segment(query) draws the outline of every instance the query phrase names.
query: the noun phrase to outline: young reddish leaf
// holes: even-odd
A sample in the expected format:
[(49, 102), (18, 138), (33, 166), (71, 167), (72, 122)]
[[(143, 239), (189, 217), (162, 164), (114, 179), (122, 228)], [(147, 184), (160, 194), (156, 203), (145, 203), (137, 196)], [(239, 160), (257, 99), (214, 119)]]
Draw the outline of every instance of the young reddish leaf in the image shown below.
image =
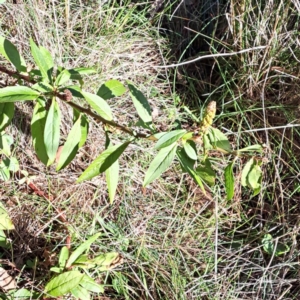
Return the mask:
[(14, 115), (14, 103), (10, 103), (10, 102), (8, 103), (0, 103), (0, 131), (1, 131), (7, 127), (10, 123)]
[(154, 159), (151, 163), (147, 171), (144, 179), (143, 186), (144, 187), (149, 184), (156, 179), (164, 172), (166, 171), (173, 161), (176, 151), (177, 147), (177, 143), (174, 143), (160, 150)]
[(44, 142), (49, 160), (47, 164), (47, 165), (51, 165), (54, 162), (59, 144), (60, 134), (60, 118), (61, 120), (60, 113), (61, 115), (60, 110), (58, 104), (54, 98), (47, 114), (47, 117), (45, 125), (44, 134)]
[(25, 61), (18, 51), (16, 47), (8, 40), (1, 36), (0, 37), (0, 54), (1, 54), (14, 65), (16, 69), (20, 72), (26, 72), (27, 70)]
[(225, 187), (227, 196), (227, 200), (231, 200), (233, 198), (234, 194), (234, 179), (233, 168), (234, 162), (232, 162), (226, 167), (224, 173), (225, 171)]
[(126, 91), (126, 89), (124, 85), (120, 82), (117, 80), (108, 80), (108, 81), (101, 85), (97, 93), (98, 96), (105, 100), (113, 98), (119, 96), (123, 95)]
[(78, 271), (74, 270), (75, 271), (71, 271), (63, 273), (55, 277), (51, 280), (49, 281), (45, 287), (45, 293), (52, 296), (57, 297), (62, 296), (66, 294), (79, 285), (83, 279), (86, 275), (82, 274)]
[(136, 87), (129, 83), (128, 84), (128, 85), (131, 97), (134, 105), (141, 120), (145, 123), (152, 123), (152, 119), (151, 110), (150, 106), (146, 98)]
[(45, 144), (44, 141), (44, 133), (47, 114), (47, 112), (44, 105), (43, 105), (39, 102), (37, 102), (34, 108), (33, 114), (31, 122), (31, 132), (33, 141), (33, 145), (35, 149), (37, 156), (46, 166), (48, 161), (48, 157)]
[(13, 102), (30, 100), (34, 100), (38, 98), (40, 94), (39, 92), (25, 86), (8, 86), (10, 87), (5, 87), (0, 89), (0, 103), (9, 102)]
[(78, 119), (73, 126), (69, 133), (66, 141), (64, 145), (58, 161), (58, 164), (56, 168), (57, 171), (67, 166), (72, 160), (75, 156), (77, 152), (79, 147), (79, 143), (81, 139), (81, 118), (78, 118)]
[(77, 180), (77, 183), (81, 182), (85, 180), (88, 180), (96, 176), (105, 171), (113, 164), (117, 161), (120, 156), (131, 142), (132, 141), (128, 141), (124, 143), (124, 144), (112, 146), (101, 153), (90, 165), (81, 175)]
[(113, 119), (112, 114), (110, 107), (105, 100), (94, 94), (86, 92), (82, 92), (82, 94), (91, 107), (103, 118), (107, 120), (111, 120)]

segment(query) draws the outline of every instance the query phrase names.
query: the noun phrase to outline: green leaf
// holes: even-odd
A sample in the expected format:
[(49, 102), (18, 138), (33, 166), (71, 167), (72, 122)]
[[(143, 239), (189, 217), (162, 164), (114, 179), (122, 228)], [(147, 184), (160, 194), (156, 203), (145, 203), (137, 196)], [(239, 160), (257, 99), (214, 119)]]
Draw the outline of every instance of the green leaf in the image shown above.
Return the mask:
[(98, 256), (91, 260), (91, 263), (98, 267), (97, 269), (100, 271), (106, 271), (110, 270), (115, 261), (119, 259), (120, 258), (120, 254), (116, 252), (111, 252), (109, 253), (105, 253)]
[(225, 175), (225, 187), (227, 196), (227, 200), (231, 200), (233, 198), (234, 194), (234, 179), (233, 168), (234, 162), (231, 162), (225, 169), (224, 173)]
[(251, 169), (249, 173), (247, 178), (248, 180), (248, 184), (250, 188), (254, 190), (260, 188), (260, 180), (262, 176), (262, 172), (260, 166), (256, 164), (254, 164)]
[(241, 177), (241, 182), (242, 186), (246, 187), (247, 185), (248, 187), (248, 178), (247, 180), (250, 171), (254, 164), (254, 159), (252, 158), (244, 165), (244, 169), (243, 167)]
[(16, 290), (17, 291), (13, 293), (13, 296), (15, 300), (21, 299), (25, 300), (23, 299), (38, 299), (38, 295), (35, 293), (28, 290), (24, 288), (20, 289)]
[(290, 249), (289, 246), (281, 243), (274, 243), (272, 235), (268, 234), (265, 234), (263, 240), (262, 238), (262, 243), (264, 251), (270, 255), (273, 255), (273, 253), (277, 256), (287, 253)]
[(1, 202), (0, 203), (0, 230), (13, 230), (15, 228), (5, 208)]
[(169, 132), (164, 135), (161, 137), (159, 139), (155, 146), (155, 149), (159, 149), (164, 148), (178, 141), (186, 132), (186, 130), (176, 130)]
[(176, 153), (181, 165), (182, 169), (189, 174), (192, 178), (199, 186), (205, 195), (205, 192), (206, 194), (203, 183), (201, 178), (194, 169), (194, 167), (195, 161), (193, 160), (188, 156), (183, 148), (180, 148)]
[(84, 99), (84, 97), (82, 93), (82, 91), (80, 87), (76, 85), (70, 85), (72, 86), (67, 86), (59, 89), (60, 92), (64, 92), (65, 89), (68, 89), (71, 93), (73, 97), (81, 98)]
[(227, 137), (218, 129), (216, 128), (210, 127), (208, 134), (210, 141), (214, 148), (218, 148), (223, 150), (227, 152), (231, 152), (232, 149)]
[(45, 48), (41, 47), (40, 48), (36, 45), (32, 39), (30, 39), (31, 52), (35, 62), (39, 69), (42, 75), (43, 79), (47, 82), (51, 82), (52, 80), (52, 76), (53, 62), (52, 57), (50, 60), (51, 55), (48, 54), (50, 54)]
[(93, 279), (87, 276), (85, 276), (80, 284), (82, 287), (91, 292), (98, 293), (104, 293), (104, 289), (102, 285), (97, 284)]
[(0, 135), (0, 153), (2, 153), (6, 155), (6, 156), (10, 156), (11, 155), (11, 151), (10, 148), (13, 143), (13, 141), (12, 137), (8, 135), (3, 132)]
[(164, 172), (165, 172), (172, 163), (175, 156), (176, 151), (177, 147), (177, 143), (174, 143), (160, 150), (157, 155), (151, 163), (146, 173), (143, 184), (144, 187), (149, 184), (156, 179)]
[(216, 174), (212, 167), (210, 160), (207, 158), (203, 161), (202, 161), (200, 165), (196, 168), (196, 172), (208, 185), (212, 186), (215, 184)]
[(78, 119), (73, 126), (68, 135), (66, 142), (63, 147), (61, 154), (59, 158), (58, 164), (56, 168), (56, 171), (60, 170), (68, 165), (76, 155), (79, 148), (79, 143), (81, 139), (81, 118), (78, 118)]
[(113, 119), (112, 114), (110, 107), (105, 100), (94, 94), (86, 92), (82, 92), (82, 94), (91, 107), (103, 118), (109, 121)]
[[(0, 247), (7, 249), (11, 249), (11, 244), (9, 240), (9, 238), (8, 240), (3, 230), (0, 230)], [(0, 218), (0, 222), (1, 224), (1, 220)]]
[(73, 270), (75, 271), (71, 271), (63, 273), (55, 277), (46, 285), (45, 290), (47, 294), (55, 297), (62, 296), (68, 293), (73, 289), (78, 286), (83, 279), (85, 275), (80, 273), (79, 271)]
[(239, 151), (236, 152), (251, 152), (255, 151), (262, 152), (263, 148), (261, 145), (257, 144), (253, 145), (237, 150)]
[(64, 269), (67, 261), (69, 257), (69, 249), (65, 246), (63, 246), (60, 252), (58, 262), (59, 268)]
[(195, 142), (191, 140), (188, 140), (183, 144), (185, 152), (188, 156), (190, 159), (191, 157), (191, 159), (196, 161), (197, 159), (197, 151)]
[(84, 288), (80, 286), (78, 286), (74, 288), (70, 291), (73, 296), (78, 299), (83, 300), (91, 300), (90, 295), (89, 291), (88, 291)]
[(81, 137), (78, 147), (79, 145), (79, 149), (80, 148), (85, 144), (87, 137), (89, 129), (89, 123), (87, 118), (86, 115), (80, 113), (75, 109), (73, 109), (73, 113), (74, 115), (73, 119), (75, 123), (77, 121), (80, 116), (81, 120), (80, 126), (81, 130)]
[[(107, 185), (108, 189), (109, 197), (111, 205), (112, 204), (114, 200), (116, 192), (119, 179), (119, 163), (117, 159), (105, 172)], [(106, 147), (107, 149), (113, 146), (108, 136), (108, 134), (106, 131), (106, 138), (108, 146)]]
[(31, 132), (33, 141), (33, 145), (37, 154), (38, 157), (46, 166), (48, 161), (48, 157), (45, 144), (44, 141), (44, 133), (47, 114), (46, 107), (39, 102), (37, 102), (34, 108), (33, 115), (31, 122)]
[(49, 271), (60, 274), (61, 273), (65, 270), (62, 268), (57, 267), (53, 267), (49, 269), (51, 270)]
[(63, 70), (57, 77), (55, 81), (55, 85), (58, 86), (60, 86), (67, 82), (71, 77), (71, 73), (67, 70)]
[(101, 85), (97, 93), (97, 95), (101, 97), (102, 99), (106, 100), (119, 96), (123, 95), (126, 91), (126, 89), (124, 85), (120, 82), (117, 80), (108, 80), (108, 81)]
[(131, 97), (134, 105), (140, 118), (141, 118), (144, 123), (152, 123), (152, 119), (151, 110), (150, 106), (146, 98), (136, 87), (129, 83), (128, 84), (128, 85)]
[(27, 70), (25, 61), (18, 51), (16, 47), (8, 40), (1, 36), (0, 37), (0, 54), (1, 54), (14, 65), (19, 72), (26, 72)]
[(32, 87), (32, 89), (34, 89), (40, 92), (45, 93), (53, 91), (53, 86), (46, 82), (39, 82), (35, 84)]
[(97, 72), (92, 68), (76, 68), (72, 69), (69, 69), (68, 71), (71, 75), (70, 79), (75, 80), (82, 80), (82, 75), (89, 75), (94, 74)]
[(50, 165), (54, 162), (59, 144), (60, 134), (60, 110), (58, 104), (54, 98), (53, 97), (52, 103), (48, 112), (45, 125), (44, 134), (44, 142), (49, 160), (47, 164), (48, 166)]
[(7, 181), (10, 179), (10, 172), (8, 168), (2, 160), (0, 163), (0, 180)]
[(131, 142), (132, 141), (128, 141), (124, 143), (124, 144), (112, 146), (101, 153), (91, 164), (81, 175), (77, 180), (77, 183), (86, 180), (88, 180), (96, 176), (105, 171), (113, 164), (117, 161), (120, 156)]
[(9, 171), (13, 172), (17, 172), (19, 169), (19, 163), (17, 159), (18, 158), (12, 157), (8, 158), (3, 159), (4, 164), (6, 165)]
[(0, 131), (4, 130), (11, 122), (12, 119), (14, 115), (14, 103), (0, 103)]
[(10, 87), (5, 87), (0, 89), (0, 103), (9, 102), (25, 101), (30, 100), (34, 100), (38, 98), (40, 94), (39, 92), (25, 86), (8, 86)]
[(98, 239), (101, 234), (99, 232), (91, 237), (77, 248), (70, 256), (66, 264), (66, 268), (70, 268), (72, 265), (80, 255), (84, 252), (89, 249), (90, 245), (96, 240)]

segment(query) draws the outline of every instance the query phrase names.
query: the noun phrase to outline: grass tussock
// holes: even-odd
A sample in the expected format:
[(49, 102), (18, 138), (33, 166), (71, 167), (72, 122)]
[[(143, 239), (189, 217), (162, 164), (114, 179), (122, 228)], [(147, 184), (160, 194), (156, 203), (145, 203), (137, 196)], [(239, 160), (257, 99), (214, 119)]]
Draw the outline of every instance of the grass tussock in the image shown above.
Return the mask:
[[(215, 126), (227, 133), (235, 149), (258, 143), (266, 145), (262, 192), (254, 197), (237, 183), (234, 198), (230, 203), (224, 196), (224, 179), (221, 171), (227, 164), (228, 157), (216, 157), (216, 165), (219, 169), (216, 187), (207, 190), (206, 196), (187, 177), (173, 166), (147, 189), (142, 188), (143, 176), (155, 152), (151, 149), (144, 151), (144, 142), (130, 146), (121, 160), (121, 174), (116, 201), (110, 206), (104, 178), (100, 176), (91, 181), (76, 185), (75, 180), (104, 147), (103, 130), (96, 124), (92, 124), (88, 143), (75, 160), (67, 169), (59, 173), (47, 169), (40, 164), (30, 148), (29, 124), (32, 107), (20, 104), (13, 125), (8, 128), (17, 142), (14, 150), (20, 162), (21, 168), (28, 171), (36, 186), (54, 199), (34, 195), (28, 185), (18, 185), (19, 178), (0, 186), (1, 199), (7, 206), (17, 228), (10, 236), (13, 242), (13, 250), (4, 252), (2, 258), (14, 262), (21, 286), (42, 290), (50, 274), (48, 270), (54, 264), (58, 251), (66, 243), (67, 231), (59, 218), (61, 211), (67, 217), (74, 248), (96, 231), (103, 234), (92, 249), (96, 253), (118, 250), (124, 258), (124, 263), (107, 274), (94, 271), (93, 277), (106, 284), (105, 299), (300, 299), (299, 280), (299, 150), (299, 75), (300, 71), (299, 34), (300, 6), (296, 0), (166, 1), (163, 10), (154, 15), (150, 22), (147, 18), (151, 3), (131, 1), (29, 1), (18, 5), (8, 4), (0, 8), (1, 33), (18, 46), (25, 58), (30, 60), (28, 44), (29, 37), (49, 49), (58, 64), (69, 68), (83, 66), (96, 67), (97, 73), (86, 80), (85, 89), (95, 90), (107, 79), (132, 80), (149, 98), (150, 104), (157, 109), (156, 123), (166, 130), (178, 119), (188, 126), (193, 126), (192, 117), (198, 118), (205, 103), (216, 100), (218, 109)], [(125, 124), (137, 117), (128, 98), (121, 98), (110, 103), (118, 119)], [(290, 246), (288, 252), (278, 256), (267, 254), (263, 248), (262, 239), (268, 232), (280, 243)], [(159, 65), (185, 62), (203, 55), (212, 55), (208, 58), (173, 68), (155, 68)], [(265, 48), (227, 57), (215, 57), (214, 54), (231, 53), (260, 46)], [(70, 130), (71, 114), (64, 115), (64, 136)], [(241, 159), (234, 172), (238, 180), (245, 162)], [(114, 142), (123, 139), (115, 133)], [(28, 267), (31, 261), (36, 261), (33, 268)]]

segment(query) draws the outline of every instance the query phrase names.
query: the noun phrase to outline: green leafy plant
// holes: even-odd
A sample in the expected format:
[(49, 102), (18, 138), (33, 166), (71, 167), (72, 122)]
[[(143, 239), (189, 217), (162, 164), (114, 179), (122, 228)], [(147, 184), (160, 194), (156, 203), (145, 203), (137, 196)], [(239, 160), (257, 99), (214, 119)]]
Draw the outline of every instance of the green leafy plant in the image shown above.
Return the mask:
[(290, 249), (288, 245), (281, 243), (277, 242), (279, 241), (277, 240), (274, 241), (274, 239), (271, 234), (265, 234), (262, 240), (262, 243), (264, 251), (268, 254), (271, 255), (279, 256), (284, 254), (288, 252)]
[[(116, 80), (110, 80), (102, 84), (95, 94), (82, 89), (84, 75), (95, 73), (92, 68), (82, 68), (66, 69), (60, 66), (56, 67), (48, 50), (41, 46), (37, 46), (34, 41), (30, 40), (31, 53), (38, 68), (29, 70), (16, 47), (4, 37), (0, 37), (0, 54), (10, 62), (15, 70), (11, 71), (4, 67), (0, 67), (0, 71), (18, 79), (18, 85), (0, 88), (0, 122), (2, 134), (2, 155), (9, 157), (10, 154), (7, 137), (3, 130), (11, 121), (14, 111), (13, 104), (17, 101), (34, 101), (35, 105), (33, 112), (31, 124), (31, 131), (34, 147), (38, 157), (45, 165), (49, 166), (55, 163), (57, 172), (66, 167), (74, 158), (87, 139), (89, 126), (88, 116), (105, 125), (106, 145), (105, 149), (88, 167), (80, 176), (76, 182), (87, 180), (105, 172), (111, 204), (116, 194), (119, 172), (118, 160), (125, 150), (138, 139), (145, 139), (156, 143), (154, 147), (158, 152), (149, 166), (142, 185), (147, 186), (169, 168), (172, 163), (179, 163), (183, 171), (189, 174), (205, 193), (205, 184), (214, 185), (216, 177), (214, 156), (220, 157), (228, 166), (224, 169), (225, 179), (225, 188), (228, 200), (233, 198), (235, 185), (234, 170), (235, 163), (241, 158), (247, 157), (251, 158), (242, 170), (242, 185), (253, 190), (255, 194), (259, 193), (261, 186), (261, 157), (254, 157), (253, 151), (262, 153), (262, 146), (256, 145), (238, 150), (233, 150), (227, 136), (217, 128), (212, 127), (216, 111), (216, 103), (213, 101), (208, 104), (196, 132), (178, 128), (169, 132), (158, 132), (151, 116), (151, 108), (147, 99), (132, 83), (127, 82), (127, 86)], [(140, 119), (133, 127), (121, 125), (117, 122), (109, 105), (106, 100), (122, 95), (128, 90), (135, 108)], [(60, 105), (61, 100), (73, 108), (73, 125), (63, 146), (61, 153), (57, 160), (57, 154), (60, 143), (61, 110)], [(4, 180), (9, 178), (9, 171), (16, 171), (18, 167), (14, 158), (6, 158), (1, 161)], [(127, 140), (120, 144), (113, 145), (110, 140), (110, 130), (113, 126), (128, 135)], [(74, 97), (81, 98), (87, 105), (81, 106), (73, 101)], [(77, 81), (77, 85), (70, 84), (70, 80)]]

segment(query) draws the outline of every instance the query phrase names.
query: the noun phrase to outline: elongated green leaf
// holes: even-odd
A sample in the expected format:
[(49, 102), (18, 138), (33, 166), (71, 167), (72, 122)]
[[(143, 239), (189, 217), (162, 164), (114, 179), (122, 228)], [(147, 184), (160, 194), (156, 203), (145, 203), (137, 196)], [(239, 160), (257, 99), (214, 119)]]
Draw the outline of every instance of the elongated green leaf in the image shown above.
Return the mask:
[(12, 157), (8, 158), (3, 159), (3, 162), (8, 169), (9, 171), (13, 172), (17, 172), (19, 169), (19, 163), (17, 159), (18, 158)]
[(260, 181), (262, 174), (262, 172), (260, 166), (256, 164), (254, 164), (251, 169), (249, 173), (248, 174), (247, 179), (250, 188), (254, 190), (260, 188)]
[(191, 159), (196, 161), (197, 159), (197, 151), (195, 142), (191, 140), (188, 140), (183, 144), (185, 152), (188, 156), (190, 159), (191, 157)]
[(15, 102), (20, 101), (33, 100), (37, 99), (40, 94), (40, 93), (28, 87), (22, 86), (8, 86), (10, 87), (5, 87), (0, 89), (0, 103), (9, 102)]
[[(54, 64), (54, 62), (51, 54), (47, 49), (42, 46), (39, 47), (41, 53), (42, 53), (45, 63), (47, 64), (48, 72), (49, 75), (51, 75), (53, 70)], [(50, 70), (50, 74), (49, 73)]]
[(134, 105), (136, 109), (139, 116), (144, 123), (152, 123), (152, 119), (151, 110), (150, 106), (146, 98), (136, 87), (129, 83), (128, 84), (128, 85), (131, 97)]
[(82, 94), (91, 107), (103, 118), (107, 120), (111, 120), (113, 119), (112, 114), (110, 107), (105, 100), (104, 100), (98, 96), (97, 95), (86, 92), (82, 92)]
[(13, 145), (13, 141), (12, 137), (4, 133), (1, 133), (0, 136), (0, 153), (2, 153), (6, 155), (6, 156), (10, 156), (11, 154), (11, 150), (10, 150), (12, 143)]
[[(117, 159), (105, 172), (107, 185), (108, 189), (109, 197), (111, 205), (113, 203), (116, 192), (119, 179), (119, 163)], [(107, 149), (113, 146), (108, 136), (107, 131), (106, 133), (106, 137), (107, 145), (108, 143)]]
[(82, 80), (82, 75), (89, 75), (97, 73), (95, 72), (97, 71), (92, 68), (76, 68), (72, 69), (69, 69), (68, 71), (71, 75), (70, 79), (75, 80)]
[[(12, 243), (11, 245), (10, 239), (7, 238), (6, 235), (3, 230), (0, 229), (0, 247), (7, 249), (11, 249)], [(1, 216), (0, 218), (0, 227), (1, 225)]]
[(0, 54), (1, 54), (14, 65), (16, 69), (20, 72), (26, 72), (26, 65), (25, 61), (18, 51), (16, 47), (8, 40), (1, 36), (0, 37)]
[(287, 253), (290, 249), (288, 245), (280, 243), (279, 242), (275, 243), (271, 234), (265, 234), (263, 240), (262, 238), (262, 243), (264, 251), (270, 255), (276, 254), (274, 255), (277, 256)]
[(197, 174), (209, 185), (212, 186), (215, 184), (216, 174), (212, 167), (210, 160), (207, 157), (204, 162), (203, 160), (201, 163), (196, 169)]
[(65, 144), (64, 144), (56, 169), (57, 171), (67, 166), (72, 160), (75, 156), (77, 152), (79, 147), (79, 143), (81, 139), (81, 118), (78, 118), (78, 119), (75, 123), (70, 131)]
[(51, 165), (54, 162), (59, 144), (60, 134), (60, 119), (61, 119), (59, 106), (55, 99), (53, 99), (50, 108), (48, 112), (44, 130), (44, 142), (49, 159), (47, 165)]
[(47, 114), (46, 107), (39, 102), (37, 102), (34, 108), (33, 115), (31, 122), (31, 132), (33, 141), (33, 145), (35, 149), (37, 156), (46, 166), (48, 161), (48, 157), (45, 144), (44, 141), (44, 133)]
[(102, 285), (97, 284), (93, 279), (87, 276), (85, 276), (80, 284), (82, 287), (91, 292), (98, 293), (104, 293), (104, 289)]
[(35, 84), (31, 87), (34, 89), (43, 93), (49, 92), (53, 91), (53, 85), (52, 87), (49, 83), (45, 82), (39, 82)]
[(227, 137), (218, 129), (216, 128), (210, 127), (209, 131), (208, 136), (213, 147), (221, 149), (227, 152), (231, 152), (232, 149)]
[(79, 286), (80, 283), (83, 279), (85, 275), (80, 273), (81, 272), (74, 270), (76, 271), (71, 271), (63, 273), (55, 277), (51, 280), (48, 283), (45, 288), (45, 292), (50, 295), (55, 297), (62, 296), (66, 294), (76, 287)]
[(62, 85), (68, 81), (71, 77), (71, 73), (67, 70), (63, 70), (57, 77), (55, 81), (55, 85), (58, 86)]
[(91, 299), (89, 291), (88, 291), (84, 288), (78, 285), (79, 286), (77, 286), (70, 291), (73, 296), (77, 299), (84, 300), (89, 300)]
[(88, 180), (96, 176), (105, 171), (113, 164), (117, 161), (120, 156), (131, 142), (132, 141), (128, 141), (124, 143), (124, 144), (112, 146), (101, 153), (91, 164), (81, 175), (77, 180), (77, 182), (81, 182), (85, 180)]
[(15, 228), (5, 208), (1, 202), (0, 203), (0, 230), (13, 230)]
[(242, 186), (246, 187), (248, 185), (248, 181), (247, 179), (250, 171), (254, 164), (254, 160), (252, 157), (245, 165), (242, 171), (241, 178), (241, 182)]
[(237, 152), (251, 152), (256, 151), (261, 152), (263, 149), (261, 145), (257, 144), (253, 145), (237, 150), (239, 151)]
[(10, 103), (10, 102), (8, 103), (0, 103), (0, 131), (1, 131), (7, 127), (10, 123), (14, 115), (14, 103)]
[(86, 115), (82, 114), (81, 114), (75, 109), (73, 109), (73, 119), (75, 123), (77, 121), (80, 116), (81, 120), (81, 124), (80, 122), (81, 130), (81, 138), (79, 144), (79, 148), (80, 148), (85, 144), (87, 137), (89, 129), (89, 123), (87, 118)]
[(143, 184), (144, 187), (159, 177), (162, 173), (166, 171), (173, 161), (176, 151), (177, 147), (177, 143), (174, 143), (160, 150), (157, 155), (151, 163), (146, 173)]
[(232, 162), (226, 167), (224, 172), (225, 176), (225, 187), (227, 196), (227, 200), (231, 200), (233, 198), (234, 194), (234, 180), (233, 167), (234, 163)]
[(35, 62), (39, 69), (42, 75), (44, 81), (45, 80), (47, 82), (51, 82), (52, 78), (51, 77), (52, 68), (49, 61), (49, 57), (45, 52), (45, 51), (40, 49), (31, 38), (30, 41), (31, 52)]
[(0, 163), (0, 180), (7, 181), (10, 179), (10, 172), (8, 168), (2, 160)]
[(70, 256), (66, 264), (66, 268), (68, 268), (72, 266), (72, 265), (81, 254), (87, 250), (88, 250), (91, 244), (98, 239), (101, 234), (102, 233), (97, 233), (91, 237), (77, 248)]
[(188, 156), (183, 148), (180, 148), (176, 153), (182, 167), (184, 171), (186, 171), (199, 186), (205, 195), (205, 192), (206, 194), (203, 183), (201, 178), (194, 169), (194, 167), (195, 161), (193, 160)]
[(108, 80), (108, 81), (101, 85), (97, 93), (98, 96), (105, 100), (113, 98), (119, 96), (123, 95), (126, 91), (126, 89), (124, 85), (120, 82), (117, 80)]
[(155, 146), (155, 149), (160, 149), (168, 146), (178, 141), (186, 132), (186, 130), (176, 130), (169, 132), (164, 135), (161, 137), (159, 139)]
[(59, 268), (64, 269), (67, 261), (69, 257), (69, 249), (65, 246), (63, 247), (62, 248), (60, 252), (59, 257), (58, 263), (59, 267)]

